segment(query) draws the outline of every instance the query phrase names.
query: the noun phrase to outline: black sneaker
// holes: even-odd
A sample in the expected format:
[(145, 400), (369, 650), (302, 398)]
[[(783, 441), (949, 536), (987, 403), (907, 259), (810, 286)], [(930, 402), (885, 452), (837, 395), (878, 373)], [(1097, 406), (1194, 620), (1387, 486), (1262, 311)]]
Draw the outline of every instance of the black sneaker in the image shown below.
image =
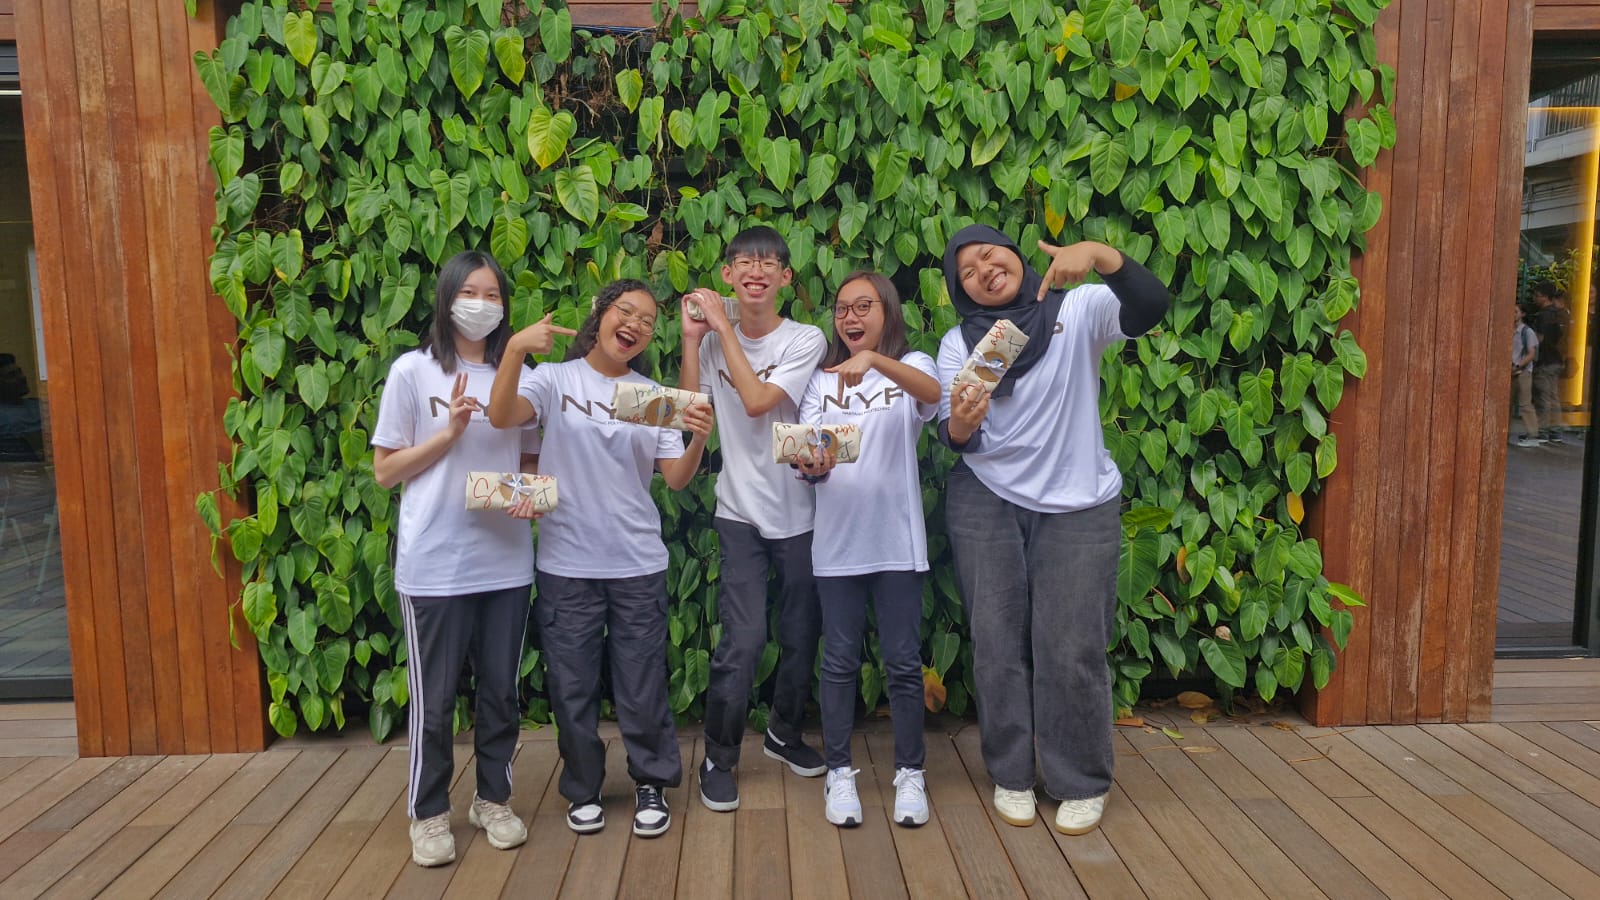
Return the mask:
[(666, 832), (670, 825), (670, 815), (666, 801), (660, 787), (655, 785), (639, 784), (636, 788), (636, 810), (633, 820), (633, 834), (643, 837), (656, 837)]
[(705, 806), (714, 811), (724, 812), (736, 810), (740, 803), (736, 781), (731, 770), (719, 768), (708, 759), (700, 769), (700, 797)]
[(604, 826), (604, 813), (598, 797), (583, 803), (570, 803), (567, 815), (567, 823), (573, 831), (582, 834), (592, 833), (601, 830)]
[(766, 756), (779, 760), (787, 764), (798, 775), (805, 777), (816, 777), (826, 773), (827, 768), (820, 754), (806, 745), (799, 739), (786, 743), (779, 740), (769, 728), (765, 735), (763, 751)]

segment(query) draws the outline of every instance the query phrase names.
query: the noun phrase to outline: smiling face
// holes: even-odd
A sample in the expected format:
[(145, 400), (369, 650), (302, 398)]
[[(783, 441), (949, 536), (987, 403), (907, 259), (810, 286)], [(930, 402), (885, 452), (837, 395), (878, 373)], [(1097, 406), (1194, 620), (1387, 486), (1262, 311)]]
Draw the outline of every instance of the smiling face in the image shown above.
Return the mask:
[(1023, 271), (1021, 258), (1008, 247), (985, 243), (973, 243), (961, 247), (956, 256), (957, 271), (961, 286), (976, 304), (988, 307), (1005, 306), (1014, 299), (1021, 288)]
[(869, 279), (861, 278), (845, 284), (841, 289), (835, 305), (834, 327), (837, 334), (853, 356), (865, 350), (878, 350), (885, 323), (885, 306), (878, 292)]
[(732, 261), (722, 267), (721, 274), (724, 281), (733, 287), (735, 295), (742, 303), (758, 304), (774, 302), (779, 289), (790, 284), (793, 276), (792, 270), (775, 257), (736, 256)]
[(649, 344), (657, 317), (657, 304), (653, 297), (646, 291), (628, 291), (619, 296), (606, 310), (600, 321), (598, 334), (593, 351), (600, 354), (615, 367), (623, 368)]

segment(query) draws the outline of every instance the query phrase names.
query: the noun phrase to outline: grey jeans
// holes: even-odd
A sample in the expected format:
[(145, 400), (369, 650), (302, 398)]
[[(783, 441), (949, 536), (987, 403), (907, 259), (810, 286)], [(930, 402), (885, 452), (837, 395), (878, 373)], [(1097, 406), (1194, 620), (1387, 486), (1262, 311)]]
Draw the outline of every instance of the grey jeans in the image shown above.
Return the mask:
[(1116, 599), (1115, 580), (1121, 544), (1119, 502), (1115, 499), (1083, 511), (1051, 514), (1028, 510), (994, 495), (966, 466), (959, 466), (948, 475), (946, 520), (973, 642), (976, 697), (984, 762), (996, 786), (1023, 791), (1035, 784), (1035, 751), (1046, 793), (1061, 801), (1104, 795), (1111, 787), (1113, 765), (1111, 676), (1105, 653), (1113, 632)]

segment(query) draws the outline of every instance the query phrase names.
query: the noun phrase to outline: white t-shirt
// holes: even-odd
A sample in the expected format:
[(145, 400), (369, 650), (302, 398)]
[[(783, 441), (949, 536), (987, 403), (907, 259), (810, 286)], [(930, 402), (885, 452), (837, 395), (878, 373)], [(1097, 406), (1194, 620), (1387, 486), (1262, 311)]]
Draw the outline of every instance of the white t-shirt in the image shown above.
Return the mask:
[[(928, 571), (926, 539), (917, 455), (918, 435), (935, 413), (938, 405), (921, 403), (876, 369), (866, 374), (858, 387), (845, 389), (838, 376), (817, 369), (800, 404), (800, 421), (811, 424), (846, 423), (861, 427), (861, 454), (855, 462), (834, 467), (827, 479), (815, 486), (817, 526), (813, 538), (813, 572), (819, 576), (849, 576), (885, 571)], [(925, 353), (910, 351), (899, 361), (936, 378), (934, 360)]]
[[(395, 577), (395, 590), (409, 596), (451, 596), (520, 586), (532, 582), (534, 549), (530, 524), (493, 510), (467, 510), (465, 503), (466, 474), (473, 471), (519, 472), (521, 454), (530, 452), (537, 435), (529, 428), (495, 429), (483, 412), (473, 413), (463, 433), (436, 462), (404, 482), (400, 502)], [(429, 350), (413, 350), (399, 357), (391, 367), (381, 395), (378, 418), (371, 444), (394, 451), (417, 446), (448, 427), (449, 403), (456, 376), (445, 374)], [(467, 394), (487, 405), (496, 371), (493, 366), (457, 360), (457, 372), (467, 373)]]
[(601, 374), (583, 359), (543, 365), (522, 373), (517, 392), (531, 404), (543, 429), (539, 473), (556, 477), (559, 497), (556, 509), (539, 519), (539, 571), (569, 578), (628, 578), (665, 571), (669, 554), (662, 539), (659, 512), (649, 491), (657, 459), (677, 459), (685, 453), (681, 435), (676, 431), (614, 420), (610, 406), (618, 381), (654, 383), (633, 371), (615, 379)]
[[(1080, 286), (1066, 293), (1046, 354), (1016, 382), (1011, 397), (991, 399), (976, 451), (963, 453), (964, 460), (978, 478), (998, 496), (1027, 509), (1046, 513), (1069, 512), (1092, 508), (1119, 495), (1123, 479), (1103, 442), (1099, 409), (1099, 365), (1105, 348), (1128, 337), (1120, 330), (1120, 302), (1107, 286), (1095, 284)], [(939, 412), (942, 421), (950, 416), (949, 386), (970, 352), (958, 325), (943, 336), (938, 357), (939, 380), (944, 389)]]
[(814, 501), (811, 488), (796, 478), (793, 468), (772, 461), (771, 436), (774, 422), (798, 422), (798, 404), (826, 349), (826, 339), (820, 329), (784, 318), (774, 331), (758, 339), (749, 338), (735, 325), (738, 338), (751, 367), (762, 381), (779, 386), (786, 396), (763, 416), (749, 417), (729, 377), (719, 335), (709, 332), (700, 344), (700, 390), (711, 395), (716, 408), (721, 452), (721, 472), (716, 482), (716, 516), (749, 524), (768, 540), (792, 537), (812, 530)]

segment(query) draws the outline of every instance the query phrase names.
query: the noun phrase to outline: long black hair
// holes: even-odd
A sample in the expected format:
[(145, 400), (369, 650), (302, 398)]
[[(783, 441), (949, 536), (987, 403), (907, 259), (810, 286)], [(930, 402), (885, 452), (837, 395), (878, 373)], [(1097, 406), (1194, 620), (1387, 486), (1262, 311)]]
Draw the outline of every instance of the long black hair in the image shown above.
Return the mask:
[[(590, 314), (584, 321), (568, 349), (565, 360), (582, 359), (593, 349), (597, 341), (600, 321), (608, 309), (624, 294), (637, 291), (651, 296), (653, 302), (657, 302), (659, 321), (659, 303), (645, 282), (635, 279), (619, 279), (606, 285), (597, 296)], [(628, 361), (629, 368), (641, 374), (645, 374), (642, 351)]]
[(457, 294), (472, 273), (482, 268), (489, 268), (496, 278), (505, 312), (501, 321), (485, 340), (485, 364), (498, 366), (512, 331), (510, 321), (511, 290), (507, 276), (492, 255), (480, 251), (470, 250), (456, 254), (442, 267), (437, 280), (434, 316), (429, 330), (422, 338), (418, 349), (430, 350), (445, 374), (453, 374), (456, 368), (457, 356), (455, 341), (457, 330), (451, 318), (452, 307)]
[[(847, 275), (840, 285), (835, 298), (836, 303), (842, 298), (845, 287), (857, 281), (865, 280), (875, 289), (882, 303), (884, 322), (876, 352), (886, 357), (898, 360), (910, 350), (900, 297), (892, 281), (878, 272), (867, 270), (858, 270)], [(850, 359), (851, 353), (838, 330), (839, 319), (835, 317), (833, 333), (826, 355), (820, 365), (824, 368), (830, 368)]]

